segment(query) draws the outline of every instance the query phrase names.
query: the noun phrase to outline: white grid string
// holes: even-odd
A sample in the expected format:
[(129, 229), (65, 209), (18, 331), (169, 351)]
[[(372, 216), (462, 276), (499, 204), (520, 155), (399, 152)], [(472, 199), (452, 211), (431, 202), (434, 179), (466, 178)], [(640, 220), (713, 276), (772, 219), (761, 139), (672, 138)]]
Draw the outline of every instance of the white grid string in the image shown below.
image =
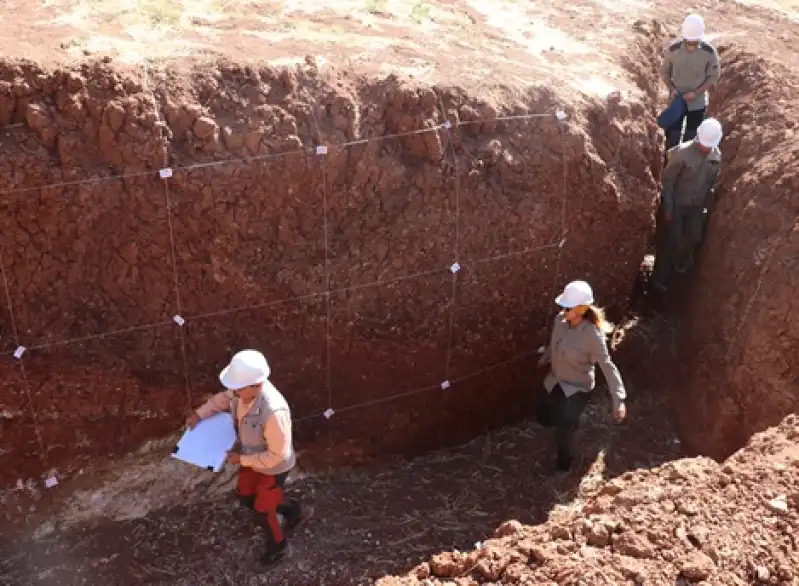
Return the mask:
[(455, 213), (454, 221), (455, 225), (455, 236), (453, 244), (453, 262), (451, 270), (451, 291), (448, 316), (447, 346), (445, 360), (444, 379), (449, 385), (451, 370), (454, 328), (454, 323), (456, 318), (458, 274), (461, 267), (459, 263), (460, 245), (460, 171), (458, 154), (455, 147), (451, 121), (448, 120), (447, 112), (442, 98), (439, 94), (438, 99), (442, 117), (446, 122), (442, 126), (446, 129), (447, 141), (447, 149), (452, 155), (454, 171)]
[[(487, 119), (451, 122), (447, 120), (443, 102), (438, 98), (445, 123), (405, 132), (323, 145), (318, 150), (306, 148), (283, 152), (197, 163), (169, 168), (168, 153), (163, 166), (171, 173), (163, 177), (170, 239), (176, 304), (181, 326), (188, 322), (322, 297), (326, 298), (326, 382), (328, 394), (328, 411), (297, 418), (297, 422), (324, 416), (329, 419), (335, 414), (392, 401), (432, 390), (449, 389), (453, 385), (497, 368), (530, 357), (535, 351), (525, 353), (449, 381), (457, 285), (457, 272), (462, 267), (458, 261), (460, 242), (460, 166), (452, 130), (461, 126), (556, 116), (560, 121), (562, 112), (503, 116)], [(215, 168), (223, 165), (248, 163), (297, 155), (326, 155), (329, 149), (343, 149), (356, 146), (437, 131), (446, 130), (448, 147), (453, 157), (455, 189), (455, 241), (453, 245), (454, 264), (450, 267), (435, 269), (389, 279), (383, 279), (334, 289), (330, 288), (327, 166), (322, 163), (325, 255), (325, 291), (237, 308), (231, 308), (190, 316), (182, 316), (175, 237), (172, 216), (172, 204), (168, 180), (176, 172), (190, 172), (196, 169)], [(448, 324), (448, 342), (446, 364), (446, 378), (444, 382), (394, 394), (384, 397), (332, 410), (330, 315), (330, 295), (409, 280), (441, 273), (448, 270), (452, 272), (452, 294)], [(536, 252), (557, 246), (562, 249), (565, 240), (567, 167), (564, 147), (563, 160), (563, 201), (561, 213), (561, 238), (559, 242), (479, 259), (463, 261), (463, 266), (475, 265)], [(150, 176), (158, 171), (143, 171), (46, 184), (41, 186), (1, 190), (0, 195), (6, 195), (98, 183), (113, 180)], [(39, 350), (114, 336), (132, 332), (174, 325), (172, 319), (158, 322), (32, 346), (26, 350)], [(23, 363), (20, 358), (21, 372), (31, 406), (43, 461), (46, 455)], [(185, 336), (182, 327), (180, 335), (187, 400), (191, 403)], [(10, 293), (4, 266), (0, 266), (17, 346), (21, 346), (14, 319)], [(157, 106), (156, 97), (150, 88), (146, 62), (144, 68), (144, 86)], [(562, 250), (558, 257), (555, 281), (557, 286)], [(26, 126), (21, 122), (12, 126)], [(161, 117), (156, 106), (156, 117)]]
[[(332, 351), (331, 328), (332, 323), (331, 308), (330, 271), (331, 267), (330, 262), (329, 219), (328, 215), (329, 209), (327, 178), (327, 168), (326, 159), (322, 159), (323, 183), (323, 221), (324, 243), (325, 254), (324, 258), (325, 266), (324, 272), (325, 280), (325, 289), (324, 293), (325, 303), (325, 379), (327, 394), (327, 403), (328, 409), (333, 409), (332, 372)], [(329, 433), (332, 433), (332, 428), (329, 428)]]
[(542, 118), (556, 116), (558, 112), (550, 112), (548, 113), (537, 113), (517, 115), (511, 115), (496, 117), (489, 119), (478, 119), (467, 121), (458, 121), (457, 126), (467, 126), (476, 124), (480, 124), (496, 122), (521, 120), (525, 120), (537, 118)]
[[(223, 309), (191, 315), (183, 315), (184, 322), (189, 323), (243, 312), (259, 310), (290, 303), (297, 303), (327, 297), (326, 291), (312, 293), (249, 305)], [(174, 326), (174, 320), (165, 318), (164, 320), (94, 334), (90, 334), (56, 341), (36, 344), (26, 347), (28, 351), (52, 349), (51, 348), (109, 338), (124, 334), (169, 326)], [(388, 279), (379, 279), (375, 281), (337, 288), (330, 290), (330, 295), (334, 295), (379, 286), (389, 285), (445, 273), (452, 271), (451, 267), (443, 267)], [(467, 260), (459, 264), (461, 269), (488, 262), (498, 261), (561, 246), (563, 240), (559, 243), (554, 243), (475, 260)], [(13, 351), (4, 351), (0, 356), (13, 354)]]
[(88, 342), (101, 339), (104, 339), (120, 335), (174, 325), (171, 320), (162, 320), (162, 321), (119, 329), (96, 334), (92, 334), (51, 342), (33, 345), (26, 348), (29, 351), (51, 349), (57, 347)]
[[(559, 288), (560, 274), (562, 264), (563, 250), (568, 234), (566, 223), (567, 213), (567, 192), (568, 166), (566, 154), (566, 127), (564, 123), (561, 127), (562, 140), (561, 138), (562, 153), (561, 158), (563, 163), (562, 168), (561, 234), (561, 239), (559, 243), (559, 248), (556, 264), (555, 276), (553, 281), (552, 296), (554, 298)], [(557, 307), (553, 307), (548, 318), (548, 322), (552, 321), (557, 311)]]
[[(176, 240), (174, 232), (174, 224), (172, 214), (172, 203), (169, 182), (170, 172), (168, 176), (162, 175), (165, 202), (170, 243), (175, 299), (177, 314), (174, 319), (180, 328), (178, 335), (179, 339), (184, 377), (184, 387), (187, 404), (187, 408), (191, 408), (192, 403), (187, 354), (185, 332), (182, 327), (185, 321), (182, 315), (182, 307), (180, 294)], [(162, 169), (169, 169), (169, 155), (166, 149), (167, 144), (163, 132), (164, 125), (154, 90), (150, 88), (147, 61), (146, 59), (142, 62), (143, 70), (143, 85), (145, 92), (150, 92), (155, 108), (155, 113), (159, 135), (159, 145), (165, 149)]]
[[(40, 429), (36, 407), (36, 403), (34, 402), (23, 359), (24, 353), (17, 358), (20, 366), (20, 372), (30, 411), (40, 451), (40, 459), (46, 467), (47, 459), (47, 452), (45, 449), (42, 434)], [(0, 273), (2, 276), (3, 286), (13, 335), (18, 348), (22, 347), (13, 307), (12, 299), (6, 271), (4, 258), (0, 257)]]
[(515, 257), (520, 256), (553, 248), (560, 248), (565, 240), (561, 239), (559, 241), (520, 250), (521, 251), (516, 251), (469, 261), (464, 262), (468, 264), (482, 264)]
[[(150, 176), (157, 174), (157, 171), (148, 170), (121, 174), (111, 174), (103, 176), (76, 180), (49, 183), (44, 185), (0, 190), (0, 196), (67, 187), (106, 182), (109, 181)], [(232, 157), (216, 161), (201, 162), (171, 167), (173, 172), (189, 172), (196, 169), (211, 168), (226, 165), (240, 164), (279, 158), (300, 154), (311, 155), (315, 154), (315, 148), (303, 148), (284, 152), (242, 157)], [(430, 127), (339, 143), (332, 143), (324, 146), (333, 149), (342, 149), (373, 142), (378, 142), (431, 132), (438, 132), (444, 125), (435, 125)], [(455, 126), (464, 126), (472, 124), (483, 123), (514, 119), (524, 119), (555, 116), (555, 114), (532, 114), (509, 117), (501, 117), (454, 123)]]
[[(379, 398), (357, 403), (336, 409), (334, 414), (340, 414), (346, 412), (389, 402), (426, 392), (437, 391), (443, 390), (441, 384), (427, 385), (407, 391), (400, 392)], [(448, 383), (447, 388), (451, 390), (453, 386), (502, 367), (531, 357), (537, 355), (537, 350), (522, 353), (507, 359), (457, 377), (446, 382)], [(305, 422), (322, 417), (326, 417), (324, 413), (315, 413), (293, 419), (295, 423)]]

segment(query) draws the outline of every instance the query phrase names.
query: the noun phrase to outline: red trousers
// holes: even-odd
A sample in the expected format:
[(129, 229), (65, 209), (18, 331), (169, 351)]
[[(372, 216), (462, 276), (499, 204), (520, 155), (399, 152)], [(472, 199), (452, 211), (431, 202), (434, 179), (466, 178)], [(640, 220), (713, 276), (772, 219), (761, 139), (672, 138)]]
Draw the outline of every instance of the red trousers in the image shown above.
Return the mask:
[(242, 497), (255, 497), (254, 510), (265, 515), (275, 543), (280, 545), (284, 538), (282, 528), (277, 516), (278, 506), (282, 503), (284, 495), (283, 486), (285, 475), (278, 477), (263, 474), (248, 467), (241, 467), (238, 474), (237, 487), (237, 494)]

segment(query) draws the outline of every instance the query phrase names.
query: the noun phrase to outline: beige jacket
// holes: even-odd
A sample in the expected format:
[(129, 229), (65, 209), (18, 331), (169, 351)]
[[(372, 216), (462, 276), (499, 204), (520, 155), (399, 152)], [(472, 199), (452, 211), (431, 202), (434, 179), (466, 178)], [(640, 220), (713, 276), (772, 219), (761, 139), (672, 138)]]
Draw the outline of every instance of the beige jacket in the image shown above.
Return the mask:
[[(241, 465), (252, 468), (264, 473), (281, 473), (293, 467), (296, 458), (293, 450), (291, 413), (288, 408), (275, 410), (268, 416), (263, 427), (263, 438), (266, 449), (260, 452), (249, 454), (241, 454)], [(232, 391), (224, 391), (215, 395), (196, 411), (201, 420), (223, 411), (231, 411), (236, 399)], [(237, 435), (240, 437), (243, 421), (259, 398), (257, 397), (252, 402), (248, 404), (238, 400), (238, 407), (235, 411)]]
[(591, 392), (595, 386), (595, 364), (599, 365), (606, 379), (614, 409), (624, 402), (627, 395), (621, 376), (608, 351), (605, 335), (592, 323), (585, 321), (575, 327), (570, 326), (563, 314), (559, 313), (555, 318), (550, 343), (547, 347), (542, 359), (551, 364), (551, 369), (545, 378), (544, 385), (547, 391), (551, 392), (559, 384), (567, 398), (579, 392)]

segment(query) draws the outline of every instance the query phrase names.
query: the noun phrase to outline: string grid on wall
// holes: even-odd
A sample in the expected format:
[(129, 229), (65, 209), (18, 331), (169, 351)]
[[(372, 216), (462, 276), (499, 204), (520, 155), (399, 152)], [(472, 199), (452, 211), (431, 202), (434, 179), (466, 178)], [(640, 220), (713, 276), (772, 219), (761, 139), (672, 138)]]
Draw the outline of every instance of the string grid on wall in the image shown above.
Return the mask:
[[(324, 411), (297, 415), (295, 422), (302, 422), (321, 417), (331, 420), (335, 415), (437, 390), (447, 390), (456, 384), (534, 355), (538, 351), (526, 351), (509, 359), (452, 378), (452, 352), (458, 288), (458, 275), (463, 268), (558, 248), (553, 287), (559, 286), (562, 251), (566, 241), (566, 209), (567, 159), (564, 145), (562, 199), (560, 214), (560, 233), (557, 240), (541, 245), (483, 258), (466, 260), (461, 258), (461, 167), (456, 141), (458, 128), (479, 124), (551, 118), (563, 123), (562, 134), (565, 139), (567, 116), (563, 110), (462, 121), (448, 119), (443, 101), (439, 96), (441, 123), (410, 131), (331, 144), (321, 144), (285, 152), (194, 163), (182, 166), (170, 166), (166, 140), (163, 134), (163, 122), (154, 88), (150, 87), (148, 67), (144, 63), (144, 87), (155, 105), (159, 131), (159, 146), (164, 150), (163, 167), (155, 171), (136, 172), (50, 183), (42, 185), (0, 190), (0, 196), (4, 196), (146, 177), (161, 179), (168, 231), (175, 313), (155, 322), (61, 340), (25, 346), (17, 327), (6, 263), (0, 257), (0, 269), (13, 337), (17, 348), (0, 355), (13, 355), (19, 364), (21, 381), (25, 392), (36, 434), (42, 462), (47, 466), (47, 456), (23, 357), (27, 353), (95, 340), (103, 340), (130, 333), (176, 326), (180, 328), (179, 343), (187, 404), (192, 404), (185, 330), (187, 324), (234, 313), (274, 307), (293, 302), (323, 299), (325, 307), (325, 390), (327, 406)], [(213, 169), (231, 165), (244, 165), (298, 155), (317, 157), (321, 161), (324, 258), (324, 286), (322, 290), (303, 295), (191, 315), (185, 309), (181, 295), (178, 260), (178, 247), (173, 218), (173, 199), (169, 183), (177, 176), (199, 169)], [(335, 288), (331, 286), (329, 174), (326, 162), (331, 153), (353, 147), (418, 135), (437, 132), (445, 144), (441, 162), (451, 167), (454, 192), (454, 237), (451, 250), (452, 262), (446, 266), (401, 276)], [(350, 405), (334, 406), (332, 377), (331, 296), (368, 288), (389, 285), (447, 273), (451, 273), (451, 288), (448, 306), (446, 333), (447, 345), (443, 380), (430, 382), (417, 388)], [(53, 476), (44, 482), (48, 487), (57, 483)]]

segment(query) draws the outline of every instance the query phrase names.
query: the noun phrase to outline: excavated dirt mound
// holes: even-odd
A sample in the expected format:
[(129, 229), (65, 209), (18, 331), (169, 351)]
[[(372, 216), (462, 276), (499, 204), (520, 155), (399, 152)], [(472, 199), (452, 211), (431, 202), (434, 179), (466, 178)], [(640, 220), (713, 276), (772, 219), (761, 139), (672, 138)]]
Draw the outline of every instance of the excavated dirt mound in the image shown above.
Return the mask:
[[(406, 453), (470, 437), (487, 426), (515, 418), (533, 381), (517, 377), (503, 364), (532, 354), (545, 340), (555, 290), (574, 278), (588, 278), (611, 311), (625, 307), (650, 230), (658, 157), (652, 121), (637, 104), (566, 104), (546, 88), (494, 95), (491, 103), (454, 88), (412, 86), (393, 77), (378, 82), (346, 75), (309, 61), (290, 69), (223, 64), (184, 71), (150, 70), (146, 78), (120, 73), (105, 63), (49, 71), (27, 62), (3, 63), (0, 73), (0, 138), (5, 155), (0, 162), (1, 250), (8, 302), (2, 311), (2, 443), (2, 484), (20, 483), (54, 469), (60, 479), (175, 428), (186, 409), (217, 389), (216, 372), (240, 347), (260, 347), (272, 362), (275, 384), (291, 399), (301, 444), (331, 446), (343, 454)], [(502, 405), (485, 405), (485, 383), (498, 377), (509, 378)], [(496, 121), (501, 114), (543, 113), (542, 117)], [(434, 389), (451, 380), (449, 393), (414, 393), (421, 388)], [(381, 404), (406, 392), (400, 411)], [(162, 181), (156, 170), (173, 167), (173, 177)], [(19, 362), (11, 354), (19, 345), (28, 348)], [(328, 421), (320, 415), (330, 406), (338, 413)], [(317, 144), (329, 145), (327, 156), (314, 153)], [(569, 116), (563, 122), (554, 115), (559, 107)], [(449, 269), (455, 261), (462, 267), (455, 277)], [(350, 409), (374, 400), (374, 407)]]
[(498, 527), (494, 536), (472, 552), (443, 553), (418, 566), (406, 576), (378, 580), (378, 586), (509, 584), (549, 585), (614, 584), (684, 584), (699, 583), (707, 585), (796, 584), (799, 579), (799, 423), (793, 414), (776, 427), (753, 437), (746, 447), (721, 464), (706, 458), (678, 460), (647, 471), (629, 472), (600, 487), (594, 496), (577, 507), (554, 514), (546, 524), (528, 527), (514, 520)]

